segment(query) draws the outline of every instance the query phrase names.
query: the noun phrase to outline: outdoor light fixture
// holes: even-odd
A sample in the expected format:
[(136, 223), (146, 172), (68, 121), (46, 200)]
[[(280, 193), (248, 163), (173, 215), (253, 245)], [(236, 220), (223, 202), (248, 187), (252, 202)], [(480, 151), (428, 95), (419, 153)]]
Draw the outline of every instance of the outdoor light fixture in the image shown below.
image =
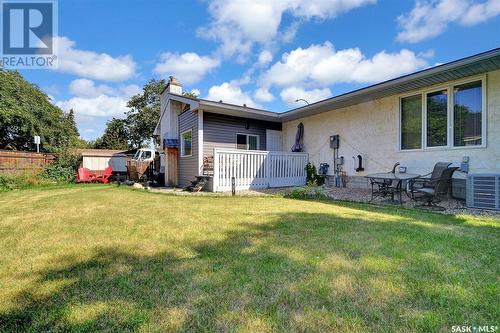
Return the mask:
[(307, 100), (300, 98), (301, 99), (296, 99), (295, 103), (296, 102), (303, 101), (308, 105), (310, 105), (310, 104)]

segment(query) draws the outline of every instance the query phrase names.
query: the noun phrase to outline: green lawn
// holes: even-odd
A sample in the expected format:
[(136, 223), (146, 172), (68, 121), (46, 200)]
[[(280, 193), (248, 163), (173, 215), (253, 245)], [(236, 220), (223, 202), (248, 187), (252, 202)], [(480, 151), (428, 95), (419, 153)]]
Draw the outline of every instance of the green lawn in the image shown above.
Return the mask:
[(254, 332), (277, 331), (304, 331), (451, 332), (452, 325), (500, 325), (500, 221), (492, 219), (453, 216), (366, 205), (295, 200), (273, 197), (174, 196), (137, 191), (122, 187), (92, 185), (0, 192), (0, 331), (136, 331), (140, 332), (191, 331), (231, 331)]

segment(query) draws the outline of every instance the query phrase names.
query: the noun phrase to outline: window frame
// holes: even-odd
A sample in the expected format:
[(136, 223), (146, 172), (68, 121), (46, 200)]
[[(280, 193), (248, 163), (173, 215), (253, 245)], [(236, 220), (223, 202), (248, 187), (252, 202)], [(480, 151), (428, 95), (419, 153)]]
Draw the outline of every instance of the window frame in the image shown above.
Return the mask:
[[(451, 99), (450, 92), (451, 89), (450, 86), (440, 86), (442, 87), (437, 87), (423, 92), (423, 98), (424, 104), (422, 105), (423, 111), (424, 127), (422, 128), (423, 132), (423, 140), (424, 143), (423, 147), (427, 150), (433, 150), (445, 148), (450, 147), (450, 103)], [(429, 94), (436, 93), (437, 92), (446, 91), (447, 97), (447, 104), (446, 117), (447, 115), (446, 124), (446, 145), (438, 146), (428, 146), (428, 133), (427, 120), (428, 116), (427, 103), (427, 98)]]
[[(235, 143), (237, 151), (238, 150), (257, 151), (261, 150), (260, 147), (260, 135), (256, 134), (238, 133), (236, 133), (236, 139)], [(246, 137), (246, 148), (244, 149), (240, 149), (239, 150), (237, 141), (238, 135), (241, 135)], [(249, 147), (249, 138), (250, 136), (258, 138), (257, 139), (257, 149), (255, 150), (250, 150)]]
[[(397, 152), (412, 152), (425, 151), (448, 150), (473, 149), (483, 149), (487, 147), (487, 124), (488, 120), (487, 87), (487, 74), (470, 77), (464, 79), (447, 82), (446, 84), (436, 85), (430, 88), (426, 88), (399, 95), (398, 102), (398, 129)], [(461, 146), (454, 146), (454, 96), (453, 92), (455, 86), (475, 82), (480, 80), (482, 90), (481, 141), (481, 145)], [(447, 146), (427, 147), (427, 94), (442, 90), (447, 90), (448, 96), (447, 123)], [(413, 149), (402, 149), (402, 99), (408, 97), (415, 96), (421, 94), (422, 102), (422, 123), (421, 148)]]
[[(487, 134), (486, 136), (487, 128), (487, 116), (486, 83), (486, 75), (479, 77), (474, 78), (476, 79), (458, 81), (453, 83), (453, 84), (450, 88), (453, 95), (453, 100), (451, 101), (450, 110), (451, 134), (450, 132), (451, 142), (451, 146), (456, 149), (475, 148), (486, 148), (487, 144), (486, 142)], [(482, 106), (481, 115), (481, 145), (459, 146), (455, 146), (454, 127), (454, 87), (457, 86), (475, 82), (481, 81), (481, 108)]]
[[(402, 147), (403, 142), (402, 141), (402, 118), (403, 120), (402, 113), (402, 100), (405, 98), (412, 97), (420, 95), (421, 99), (421, 108), (423, 108), (425, 102), (423, 94), (420, 92), (415, 92), (411, 93), (405, 94), (399, 97), (399, 101), (398, 124), (399, 124), (398, 131), (398, 150), (401, 151), (408, 152), (415, 151), (419, 151), (423, 150), (424, 145), (424, 141), (423, 137), (424, 133), (424, 128), (425, 124), (423, 114), (421, 116), (421, 139), (420, 148), (404, 149)], [(422, 109), (421, 112), (422, 113)]]
[[(193, 132), (192, 128), (181, 132), (180, 137), (180, 146), (181, 152), (180, 156), (181, 158), (188, 157), (192, 157), (193, 155)], [(184, 141), (183, 136), (191, 131), (191, 154), (187, 155), (184, 154)]]

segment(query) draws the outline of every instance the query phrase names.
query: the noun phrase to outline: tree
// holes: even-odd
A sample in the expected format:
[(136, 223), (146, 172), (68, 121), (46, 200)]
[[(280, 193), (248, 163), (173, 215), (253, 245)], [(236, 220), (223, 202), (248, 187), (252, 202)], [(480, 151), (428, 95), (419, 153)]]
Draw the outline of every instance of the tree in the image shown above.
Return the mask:
[(103, 149), (129, 149), (128, 135), (125, 124), (125, 120), (114, 118), (106, 123), (106, 128), (102, 136), (96, 140), (94, 144), (94, 148)]
[(0, 148), (8, 147), (12, 147), (19, 150), (29, 150), (34, 148), (33, 140), (33, 136), (40, 135), (42, 144), (41, 147), (42, 151), (54, 152), (71, 146), (72, 142), (79, 140), (78, 135), (68, 118), (61, 109), (51, 103), (49, 97), (36, 86), (26, 81), (18, 71), (11, 71), (0, 68)]
[(139, 147), (152, 138), (152, 134), (158, 121), (160, 113), (160, 97), (161, 93), (165, 88), (168, 83), (164, 80), (159, 80), (151, 79), (144, 87), (142, 93), (134, 96), (130, 99), (127, 105), (131, 110), (126, 113), (126, 126), (130, 143), (135, 147)]
[(80, 136), (79, 133), (75, 119), (74, 110), (72, 109), (70, 109), (68, 113), (67, 112), (66, 117), (69, 123), (70, 128), (73, 133), (74, 134), (79, 137)]
[(194, 98), (198, 98), (198, 94), (197, 96), (194, 92), (183, 92), (182, 95), (187, 97)]

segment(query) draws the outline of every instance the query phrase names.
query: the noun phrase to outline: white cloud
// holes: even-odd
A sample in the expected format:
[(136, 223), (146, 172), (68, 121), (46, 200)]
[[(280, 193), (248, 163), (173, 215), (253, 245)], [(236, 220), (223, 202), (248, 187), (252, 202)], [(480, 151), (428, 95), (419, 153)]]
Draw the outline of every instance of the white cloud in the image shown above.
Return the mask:
[(446, 30), (447, 26), (451, 23), (457, 23), (461, 25), (468, 26), (474, 25), (485, 21), (500, 14), (500, 0), (489, 0), (478, 3), (479, 2), (468, 0), (439, 0), (437, 1), (417, 1), (411, 12), (398, 17), (399, 24), (402, 30), (398, 34), (397, 39), (402, 42), (407, 42), (414, 43), (437, 36)]
[(71, 94), (81, 97), (96, 97), (102, 94), (106, 94), (113, 93), (113, 89), (110, 87), (104, 84), (96, 86), (92, 80), (84, 79), (76, 79), (71, 82), (69, 86), (69, 90)]
[(115, 89), (108, 85), (103, 84), (97, 85), (92, 80), (84, 79), (77, 79), (70, 82), (69, 89), (70, 93), (75, 96), (80, 97), (96, 97), (102, 94), (123, 96), (128, 98), (134, 95), (139, 94), (142, 90), (139, 86), (134, 84), (126, 85), (120, 85)]
[(121, 86), (117, 89), (119, 89), (119, 94), (123, 95), (127, 97), (131, 97), (138, 94), (142, 92), (142, 88), (137, 85), (133, 84), (131, 84), (129, 85)]
[(266, 87), (273, 85), (286, 87), (302, 83), (309, 85), (328, 85), (336, 83), (373, 83), (378, 82), (420, 69), (429, 65), (425, 59), (408, 50), (404, 49), (396, 53), (379, 52), (371, 58), (367, 58), (358, 48), (335, 50), (330, 41), (320, 45), (312, 45), (307, 49), (299, 48), (283, 55), (281, 60), (272, 65), (270, 69), (264, 73), (261, 79), (261, 86)]
[(223, 102), (232, 104), (241, 105), (245, 104), (249, 107), (260, 108), (262, 107), (251, 99), (247, 92), (243, 92), (239, 86), (228, 82), (225, 82), (220, 85), (214, 85), (209, 89), (207, 99), (209, 100), (218, 101), (222, 100)]
[(483, 3), (475, 3), (470, 6), (465, 14), (461, 19), (461, 23), (465, 25), (474, 25), (480, 23), (496, 16), (500, 14), (500, 0), (490, 0)]
[(210, 71), (220, 65), (220, 60), (207, 56), (201, 56), (196, 53), (191, 52), (180, 54), (167, 52), (161, 54), (160, 59), (161, 61), (154, 67), (154, 73), (166, 76), (172, 75), (179, 79), (180, 82), (184, 84), (192, 84), (199, 81)]
[(91, 117), (96, 117), (100, 116), (107, 117), (123, 117), (124, 113), (129, 110), (126, 106), (128, 99), (120, 96), (101, 95), (94, 97), (75, 97), (68, 99), (70, 100), (56, 102), (57, 106), (66, 111), (73, 109), (80, 120), (82, 116), (86, 118)]
[(280, 96), (282, 100), (290, 106), (296, 106), (294, 107), (302, 106), (297, 104), (296, 99), (305, 99), (307, 102), (312, 103), (328, 98), (332, 96), (332, 94), (329, 88), (317, 89), (307, 90), (297, 87), (293, 86), (285, 89), (281, 91)]
[[(277, 36), (283, 15), (287, 12), (296, 19), (324, 19), (333, 18), (342, 13), (364, 5), (375, 3), (376, 0), (281, 0), (277, 1), (261, 0), (215, 0), (209, 4), (209, 12), (213, 18), (210, 25), (199, 30), (199, 34), (203, 37), (213, 39), (221, 43), (219, 51), (226, 57), (236, 54), (240, 59), (250, 52), (253, 43), (268, 44)], [(288, 40), (294, 36), (299, 25), (292, 24), (284, 35)]]
[(79, 121), (86, 120), (91, 120), (95, 117), (123, 117), (125, 112), (129, 110), (126, 105), (131, 96), (135, 95), (141, 92), (141, 88), (135, 84), (119, 86), (115, 88), (107, 85), (96, 85), (93, 81), (86, 79), (78, 79), (72, 81), (69, 86), (69, 90), (74, 96), (68, 100), (60, 101), (56, 101), (54, 104), (66, 111), (73, 109)]
[(271, 52), (267, 50), (264, 50), (259, 54), (258, 59), (258, 64), (262, 66), (266, 65), (272, 61), (273, 57), (272, 53)]
[(129, 79), (136, 75), (136, 64), (133, 59), (132, 56), (128, 55), (113, 57), (105, 53), (97, 53), (92, 51), (80, 50), (75, 48), (75, 42), (65, 37), (55, 37), (54, 41), (58, 51), (58, 66), (55, 70), (62, 72), (73, 74), (86, 78), (111, 81), (121, 81)]
[(255, 91), (254, 96), (254, 97), (257, 101), (262, 102), (269, 102), (275, 99), (272, 93), (270, 93), (268, 89), (263, 88), (259, 88)]

